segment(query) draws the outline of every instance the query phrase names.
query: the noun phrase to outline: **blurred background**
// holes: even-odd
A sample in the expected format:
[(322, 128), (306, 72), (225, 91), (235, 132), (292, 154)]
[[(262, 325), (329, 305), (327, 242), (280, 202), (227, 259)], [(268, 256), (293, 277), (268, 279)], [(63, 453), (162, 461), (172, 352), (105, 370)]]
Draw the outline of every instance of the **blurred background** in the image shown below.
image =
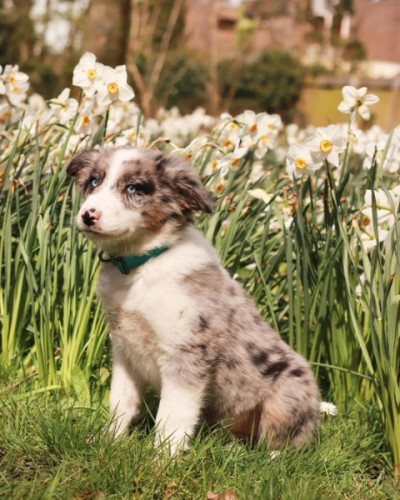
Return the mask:
[(31, 92), (37, 92), (47, 98), (57, 96), (65, 86), (71, 86), (73, 68), (85, 51), (93, 52), (101, 63), (111, 65), (126, 64), (137, 102), (146, 116), (153, 116), (159, 108), (177, 106), (182, 113), (187, 113), (202, 105), (211, 115), (227, 111), (235, 114), (247, 109), (280, 113), (285, 121), (318, 126), (345, 120), (337, 110), (343, 85), (366, 86), (382, 100), (368, 126), (375, 123), (387, 129), (400, 121), (400, 0), (69, 0), (0, 0), (0, 65), (19, 64), (21, 70), (31, 75)]

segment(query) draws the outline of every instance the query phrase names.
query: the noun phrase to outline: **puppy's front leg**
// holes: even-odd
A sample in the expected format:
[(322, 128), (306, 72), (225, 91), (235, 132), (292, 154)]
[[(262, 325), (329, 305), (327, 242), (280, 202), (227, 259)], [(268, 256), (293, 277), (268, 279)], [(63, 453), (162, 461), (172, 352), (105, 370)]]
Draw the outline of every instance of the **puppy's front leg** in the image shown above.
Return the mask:
[(132, 420), (139, 415), (142, 399), (142, 382), (134, 372), (127, 366), (126, 362), (119, 353), (117, 349), (113, 349), (113, 365), (111, 386), (110, 399), (110, 410), (113, 421), (110, 430), (117, 436), (123, 433), (127, 428)]
[(171, 455), (173, 455), (180, 449), (186, 450), (189, 446), (189, 439), (193, 434), (199, 419), (204, 397), (206, 384), (202, 381), (195, 384), (186, 384), (178, 375), (174, 377), (170, 375), (162, 377), (162, 386), (160, 403), (156, 418), (156, 447), (165, 442), (168, 444)]

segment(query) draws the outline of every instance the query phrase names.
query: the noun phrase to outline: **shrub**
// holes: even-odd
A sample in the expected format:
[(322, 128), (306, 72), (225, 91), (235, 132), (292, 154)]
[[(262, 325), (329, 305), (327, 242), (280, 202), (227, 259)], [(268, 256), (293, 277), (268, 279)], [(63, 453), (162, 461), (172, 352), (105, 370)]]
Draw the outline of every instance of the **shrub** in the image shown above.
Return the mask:
[(263, 52), (254, 62), (245, 63), (234, 75), (230, 70), (233, 61), (222, 61), (219, 70), (221, 85), (221, 96), (227, 95), (234, 88), (230, 110), (234, 115), (246, 109), (252, 109), (256, 111), (266, 111), (270, 113), (279, 113), (286, 122), (292, 121), (296, 113), (296, 105), (300, 97), (305, 77), (305, 70), (299, 61), (289, 54), (277, 51)]

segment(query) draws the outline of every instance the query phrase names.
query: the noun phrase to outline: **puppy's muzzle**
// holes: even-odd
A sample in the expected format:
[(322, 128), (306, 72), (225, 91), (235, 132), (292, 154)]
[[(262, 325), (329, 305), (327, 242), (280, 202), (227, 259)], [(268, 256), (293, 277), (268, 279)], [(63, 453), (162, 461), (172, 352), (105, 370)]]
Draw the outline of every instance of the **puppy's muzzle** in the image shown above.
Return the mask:
[(94, 209), (92, 208), (89, 210), (84, 211), (81, 215), (82, 219), (82, 220), (85, 225), (89, 227), (95, 225), (96, 221), (100, 219), (101, 214)]

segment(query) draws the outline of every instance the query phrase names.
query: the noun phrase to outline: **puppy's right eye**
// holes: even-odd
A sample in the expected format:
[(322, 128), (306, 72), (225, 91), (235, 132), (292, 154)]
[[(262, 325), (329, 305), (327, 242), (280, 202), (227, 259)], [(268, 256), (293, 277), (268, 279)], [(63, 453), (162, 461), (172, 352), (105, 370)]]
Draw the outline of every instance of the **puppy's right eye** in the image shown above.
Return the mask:
[(92, 187), (96, 187), (98, 184), (98, 179), (96, 178), (92, 178), (89, 183), (89, 186)]

